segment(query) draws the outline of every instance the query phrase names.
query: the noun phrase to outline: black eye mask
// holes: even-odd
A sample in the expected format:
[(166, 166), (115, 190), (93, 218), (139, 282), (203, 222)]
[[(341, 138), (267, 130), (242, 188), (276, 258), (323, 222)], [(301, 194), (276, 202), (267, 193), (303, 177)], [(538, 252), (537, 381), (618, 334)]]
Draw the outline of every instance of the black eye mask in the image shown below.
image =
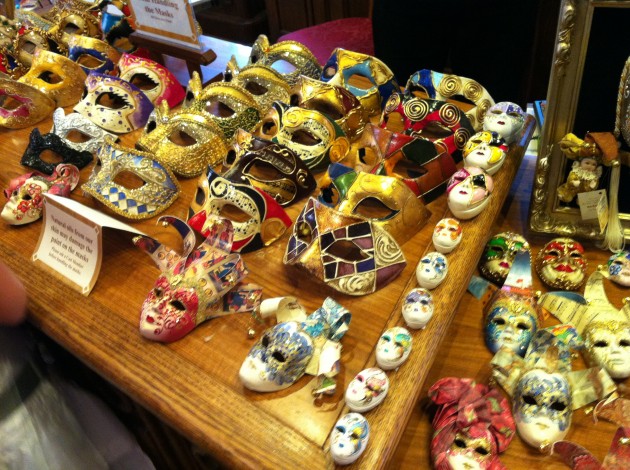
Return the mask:
[[(61, 163), (74, 165), (80, 170), (92, 162), (93, 156), (91, 152), (87, 151), (78, 151), (68, 146), (61, 137), (52, 133), (41, 135), (39, 128), (34, 128), (29, 137), (29, 143), (20, 161), (21, 164), (37, 170), (46, 174), (51, 175), (57, 165)], [(50, 150), (63, 158), (61, 162), (53, 163), (46, 162), (41, 159), (41, 153), (47, 150)]]

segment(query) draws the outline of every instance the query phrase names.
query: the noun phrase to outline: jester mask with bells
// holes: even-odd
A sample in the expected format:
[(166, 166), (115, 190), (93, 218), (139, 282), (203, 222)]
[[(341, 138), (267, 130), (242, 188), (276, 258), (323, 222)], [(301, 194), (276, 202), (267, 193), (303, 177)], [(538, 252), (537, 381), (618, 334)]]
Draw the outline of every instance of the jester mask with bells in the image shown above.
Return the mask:
[[(320, 79), (325, 82), (346, 88), (357, 97), (365, 109), (369, 116), (376, 116), (380, 114), (390, 95), (400, 89), (393, 73), (386, 64), (375, 57), (366, 54), (345, 50), (341, 48), (335, 48), (324, 67)], [(360, 84), (354, 81), (353, 76), (360, 76), (365, 82)]]
[(37, 49), (33, 57), (33, 62), (29, 70), (24, 76), (20, 77), (19, 81), (35, 87), (49, 97), (54, 100), (57, 107), (62, 107), (71, 106), (77, 104), (81, 98), (86, 75), (80, 65), (64, 56), (45, 50)]
[(208, 168), (207, 174), (200, 177), (198, 181), (198, 188), (188, 213), (194, 214), (189, 218), (189, 225), (205, 236), (210, 228), (207, 224), (213, 220), (212, 216), (219, 216), (229, 219), (233, 227), (234, 239), (232, 247), (233, 251), (247, 252), (254, 251), (270, 244), (282, 236), (291, 223), (290, 218), (276, 200), (261, 190), (248, 184), (241, 184), (229, 181)]
[(60, 164), (50, 176), (37, 172), (32, 172), (13, 179), (9, 182), (9, 186), (4, 192), (7, 201), (0, 215), (5, 221), (12, 225), (21, 225), (36, 221), (41, 217), (43, 211), (44, 195), (46, 193), (68, 197), (79, 181), (79, 171), (74, 165)]
[[(259, 64), (271, 67), (278, 70), (290, 86), (294, 86), (301, 75), (316, 79), (320, 77), (322, 71), (322, 67), (309, 49), (302, 44), (294, 41), (282, 41), (273, 45), (270, 44), (266, 35), (260, 35), (253, 44), (250, 54), (248, 64)], [(291, 70), (284, 70), (282, 62), (288, 63)]]
[(483, 277), (499, 285), (503, 284), (509, 273), (513, 262), (518, 252), (530, 250), (530, 245), (522, 235), (512, 232), (502, 232), (492, 236), (487, 242), (479, 262), (478, 268)]
[[(328, 296), (324, 301), (321, 307), (307, 317), (302, 307), (288, 305), (284, 308), (279, 308), (276, 314), (279, 323), (267, 330), (250, 350), (239, 371), (239, 377), (244, 386), (252, 391), (265, 392), (277, 391), (289, 387), (305, 374), (317, 376), (318, 380), (312, 394), (335, 394), (335, 377), (340, 369), (340, 358), (341, 346), (340, 341), (348, 329), (351, 318), (350, 312)], [(264, 302), (276, 302), (281, 306), (288, 301), (298, 303), (296, 298), (275, 298)], [(263, 302), (261, 306), (261, 314), (266, 310)]]
[(472, 379), (449, 377), (445, 377), (433, 384), (429, 390), (429, 397), (438, 407), (432, 422), (434, 432), (431, 444), (431, 454), (434, 466), (439, 470), (478, 469), (499, 470), (504, 468), (499, 459), (499, 454), (506, 450), (515, 434), (515, 425), (508, 401), (497, 389), (476, 383)]
[(343, 293), (351, 295), (363, 295), (371, 293), (383, 287), (396, 278), (406, 265), (404, 256), (394, 238), (371, 221), (358, 216), (343, 214), (330, 208), (311, 197), (294, 223), (293, 232), (289, 239), (284, 257), (284, 264), (298, 265), (331, 287)]
[(264, 118), (256, 134), (261, 137), (274, 141), (289, 148), (299, 155), (309, 169), (322, 169), (332, 162), (337, 162), (344, 158), (350, 146), (350, 142), (339, 125), (321, 112), (292, 106), (276, 101)]
[(127, 133), (145, 126), (154, 107), (144, 92), (129, 82), (118, 77), (91, 72), (85, 81), (85, 90), (81, 101), (76, 104), (74, 110), (105, 130), (115, 133)]
[(253, 284), (238, 284), (248, 275), (244, 264), (239, 254), (230, 253), (233, 233), (230, 222), (219, 218), (213, 221), (206, 238), (194, 251), (195, 237), (193, 230), (182, 220), (169, 216), (163, 216), (159, 222), (173, 226), (183, 238), (183, 251), (181, 255), (148, 236), (139, 236), (133, 239), (135, 244), (150, 255), (162, 272), (142, 305), (140, 323), (140, 334), (147, 339), (162, 342), (172, 342), (180, 339), (206, 320), (234, 313), (254, 310), (259, 304), (263, 288)]
[(584, 339), (587, 359), (591, 365), (603, 367), (613, 379), (624, 379), (630, 376), (630, 305), (625, 305), (620, 310), (609, 302), (604, 287), (604, 276), (600, 271), (596, 271), (588, 279), (583, 298), (576, 293), (570, 298), (551, 292), (543, 295), (541, 299), (541, 306), (564, 323), (570, 323), (575, 326)]
[(282, 206), (287, 206), (309, 195), (316, 187), (316, 180), (304, 162), (290, 149), (282, 145), (256, 137), (241, 129), (237, 133), (228, 153), (233, 159), (229, 168), (222, 176), (226, 179), (238, 183), (246, 182), (270, 195)]
[(320, 182), (320, 190), (319, 201), (345, 214), (352, 215), (358, 215), (370, 219), (377, 226), (388, 232), (400, 244), (404, 243), (416, 234), (427, 221), (429, 213), (420, 199), (400, 180), (392, 177), (371, 174), (363, 172), (357, 172), (350, 168), (338, 163), (329, 166), (327, 174)]
[(37, 88), (27, 84), (19, 82), (5, 76), (0, 76), (0, 128), (18, 129), (31, 126), (41, 121), (50, 115), (55, 107), (55, 101)]
[(69, 49), (68, 54), (68, 58), (79, 64), (87, 75), (92, 71), (102, 73), (111, 73), (114, 69), (116, 64), (120, 58), (120, 53), (114, 48), (106, 42), (99, 39), (74, 34), (70, 36), (68, 43)]
[(508, 148), (504, 139), (499, 136), (496, 132), (483, 131), (475, 134), (469, 139), (464, 148), (462, 154), (465, 161), (465, 166), (475, 166), (481, 168), (489, 174), (493, 175), (500, 169), (504, 162), (507, 154)]
[(548, 286), (552, 288), (567, 290), (576, 290), (583, 284), (586, 279), (586, 272), (588, 265), (584, 248), (579, 242), (569, 238), (555, 238), (546, 244), (538, 253), (535, 262), (535, 267), (538, 274), (542, 281)]
[(595, 368), (571, 371), (571, 352), (582, 347), (581, 340), (576, 330), (570, 325), (565, 324), (538, 330), (532, 340), (524, 359), (508, 347), (500, 349), (492, 359), (493, 377), (513, 399), (512, 410), (518, 433), (525, 442), (535, 448), (542, 450), (557, 441), (564, 438), (569, 430), (573, 411), (611, 394), (617, 387), (604, 369)]
[(119, 77), (139, 87), (154, 105), (159, 105), (161, 101), (166, 100), (171, 108), (176, 106), (183, 101), (185, 94), (185, 90), (174, 75), (165, 67), (152, 60), (125, 53), (123, 53), (118, 63)]
[(465, 113), (476, 132), (482, 129), (486, 113), (491, 106), (495, 104), (493, 99), (484, 87), (474, 80), (467, 78), (449, 74), (445, 74), (425, 69), (423, 69), (411, 75), (407, 82), (405, 89), (410, 92), (417, 90), (423, 91), (427, 94), (428, 98), (444, 101), (461, 98), (472, 102), (476, 105)]

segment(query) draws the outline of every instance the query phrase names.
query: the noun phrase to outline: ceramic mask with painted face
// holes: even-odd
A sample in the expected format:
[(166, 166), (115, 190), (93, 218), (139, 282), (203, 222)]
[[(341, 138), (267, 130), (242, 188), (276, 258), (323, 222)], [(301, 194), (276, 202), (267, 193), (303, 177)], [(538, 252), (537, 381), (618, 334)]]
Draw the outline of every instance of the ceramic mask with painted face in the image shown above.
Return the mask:
[(517, 253), (523, 250), (529, 250), (529, 244), (521, 235), (511, 232), (502, 232), (493, 236), (487, 243), (479, 263), (479, 269), (483, 277), (497, 284), (502, 285), (507, 277)]
[(346, 465), (356, 461), (363, 452), (368, 443), (370, 432), (369, 425), (365, 417), (358, 413), (347, 413), (338, 420), (331, 434), (330, 440), (331, 442), (330, 451), (334, 461), (339, 465)]
[(421, 259), (418, 264), (416, 270), (416, 277), (420, 286), (426, 289), (433, 289), (439, 285), (445, 278), (448, 272), (448, 263), (446, 257), (440, 253), (436, 252), (430, 252)]
[(387, 376), (383, 370), (373, 367), (359, 372), (349, 384), (345, 394), (346, 405), (353, 411), (361, 413), (371, 410), (380, 404), (386, 397), (389, 387), (389, 381)]
[(483, 127), (485, 131), (497, 132), (505, 141), (508, 144), (514, 143), (523, 128), (525, 121), (525, 113), (519, 105), (511, 102), (499, 102), (492, 106), (486, 114)]
[(624, 379), (630, 376), (630, 323), (626, 321), (621, 321), (610, 320), (603, 322), (593, 321), (586, 328), (584, 333), (585, 337), (585, 344), (587, 351), (587, 355), (591, 363), (604, 367), (610, 376), (615, 379)]
[(485, 342), (491, 352), (495, 353), (502, 347), (508, 347), (521, 356), (525, 355), (528, 346), (538, 327), (538, 313), (536, 309), (535, 302), (531, 297), (519, 295), (514, 293), (499, 291), (491, 304), (485, 317)]
[(402, 315), (408, 327), (415, 329), (424, 328), (433, 315), (434, 313), (434, 304), (432, 296), (429, 290), (422, 288), (413, 288), (406, 295), (402, 308)]
[(401, 365), (408, 357), (411, 351), (412, 345), (412, 338), (408, 330), (402, 327), (393, 327), (384, 332), (377, 344), (376, 353), (376, 358), (378, 366), (385, 371), (395, 369)]
[(476, 167), (467, 167), (459, 170), (452, 176), (447, 185), (448, 203), (449, 208), (455, 217), (466, 220), (475, 217), (488, 205), (493, 188), (493, 178), (481, 169)]
[(458, 220), (451, 218), (444, 218), (437, 223), (434, 229), (432, 240), (434, 246), (438, 252), (445, 254), (449, 253), (457, 247), (461, 241), (463, 231)]
[(504, 162), (507, 154), (508, 148), (504, 139), (499, 136), (496, 132), (483, 131), (476, 134), (471, 137), (466, 144), (462, 152), (466, 166), (475, 166), (481, 168), (489, 174), (493, 175), (500, 169)]
[(448, 452), (447, 460), (450, 469), (457, 470), (482, 470), (492, 468), (491, 466), (498, 458), (498, 452), (494, 443), (492, 434), (487, 431), (478, 436), (471, 436), (468, 430), (461, 430), (456, 434), (452, 444)]
[(568, 290), (576, 290), (585, 282), (585, 275), (588, 264), (583, 246), (575, 240), (568, 238), (556, 238), (545, 245), (540, 251), (537, 256), (535, 264), (535, 268), (541, 279), (548, 286), (554, 288)]
[(611, 256), (607, 263), (608, 272), (610, 280), (622, 286), (630, 287), (630, 252), (626, 251), (622, 251)]

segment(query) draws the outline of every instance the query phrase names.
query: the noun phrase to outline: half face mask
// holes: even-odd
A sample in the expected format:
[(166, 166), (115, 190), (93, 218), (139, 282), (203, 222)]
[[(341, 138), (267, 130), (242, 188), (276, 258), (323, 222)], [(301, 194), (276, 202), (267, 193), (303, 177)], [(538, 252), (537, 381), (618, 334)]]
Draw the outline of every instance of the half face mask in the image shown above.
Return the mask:
[(177, 79), (167, 68), (152, 60), (125, 53), (123, 53), (118, 63), (119, 75), (120, 78), (134, 85), (142, 91), (154, 105), (159, 105), (161, 101), (166, 100), (171, 108), (176, 106), (184, 100), (185, 92), (182, 86)]
[(524, 126), (525, 120), (525, 114), (521, 107), (514, 103), (508, 102), (501, 102), (491, 106), (486, 115), (483, 126), (484, 130), (498, 133), (505, 141), (508, 144), (515, 142)]
[(21, 63), (10, 41), (6, 43), (1, 43), (1, 35), (0, 38), (0, 72), (9, 76), (10, 78), (17, 79), (26, 73), (29, 68)]
[(41, 154), (46, 151), (51, 151), (55, 154), (61, 157), (61, 163), (73, 165), (79, 169), (83, 168), (93, 161), (92, 153), (77, 151), (66, 145), (64, 141), (58, 136), (50, 133), (42, 136), (38, 128), (34, 128), (31, 133), (29, 139), (29, 144), (25, 150), (20, 162), (23, 165), (33, 168), (46, 174), (51, 174), (55, 171), (56, 164), (47, 162), (41, 159)]
[(471, 137), (466, 144), (463, 150), (463, 156), (465, 160), (465, 165), (479, 167), (491, 175), (494, 175), (504, 163), (508, 148), (504, 139), (500, 137), (498, 133), (494, 132), (483, 131), (476, 134)]
[(436, 252), (429, 252), (419, 262), (416, 269), (416, 277), (419, 284), (422, 288), (429, 289), (434, 289), (444, 280), (448, 272), (448, 263), (446, 257), (440, 253)]
[(190, 225), (206, 237), (207, 221), (212, 220), (211, 216), (219, 216), (230, 220), (234, 231), (234, 241), (232, 247), (233, 251), (247, 252), (254, 251), (270, 244), (282, 236), (291, 223), (291, 219), (277, 202), (263, 191), (247, 184), (238, 184), (221, 177), (209, 168), (207, 174), (198, 179), (198, 189), (190, 211), (193, 215), (189, 219)]
[(41, 49), (37, 49), (33, 57), (33, 62), (28, 72), (18, 80), (21, 82), (33, 86), (55, 101), (56, 107), (63, 107), (75, 105), (80, 100), (83, 89), (83, 85), (86, 79), (86, 75), (80, 65), (65, 57), (59, 54)]
[[(63, 108), (57, 108), (53, 114), (53, 125), (50, 132), (61, 138), (65, 145), (79, 152), (85, 152), (96, 153), (99, 148), (103, 145), (108, 135), (116, 141), (117, 137), (101, 128), (79, 113), (71, 112), (66, 115)], [(79, 141), (73, 141), (73, 134), (79, 134)]]
[(386, 231), (395, 238), (397, 242), (402, 244), (412, 237), (427, 221), (429, 214), (421, 200), (401, 181), (395, 178), (371, 174), (362, 172), (358, 173), (350, 168), (340, 164), (332, 164), (328, 170), (327, 177), (320, 182), (321, 193), (317, 200), (345, 214), (361, 216), (372, 220), (374, 224)]
[(466, 167), (459, 170), (452, 176), (447, 185), (448, 203), (449, 208), (455, 217), (466, 220), (476, 216), (488, 205), (491, 194), (493, 190), (493, 182), (492, 177), (479, 168), (475, 167)]
[(93, 72), (103, 73), (103, 74), (112, 72), (116, 64), (120, 58), (120, 53), (106, 42), (99, 39), (73, 34), (69, 36), (68, 45), (68, 58), (81, 66), (86, 74)]
[(558, 289), (571, 290), (576, 290), (585, 282), (585, 275), (588, 264), (583, 246), (575, 240), (568, 238), (556, 238), (546, 244), (539, 252), (536, 258), (535, 267), (537, 272), (541, 279), (547, 286)]
[(383, 62), (376, 58), (365, 54), (349, 51), (337, 47), (332, 53), (324, 67), (320, 79), (325, 82), (345, 88), (357, 97), (369, 116), (375, 116), (380, 114), (384, 104), (392, 93), (399, 91), (399, 87), (392, 71)]
[(117, 77), (91, 72), (85, 81), (85, 89), (82, 100), (75, 105), (74, 110), (105, 130), (116, 133), (126, 133), (144, 127), (153, 109), (153, 105), (146, 95), (134, 85)]
[(630, 252), (622, 251), (614, 254), (610, 257), (607, 263), (608, 272), (610, 280), (622, 286), (629, 287), (630, 285)]
[(389, 387), (389, 381), (387, 376), (384, 371), (376, 367), (372, 367), (359, 372), (349, 384), (345, 394), (345, 401), (350, 410), (359, 413), (363, 413), (372, 409), (379, 405), (386, 397)]
[(50, 31), (55, 32), (61, 37), (64, 44), (68, 44), (71, 35), (78, 35), (96, 38), (101, 36), (101, 30), (98, 17), (91, 12), (84, 10), (81, 7), (77, 8), (72, 8), (66, 9), (60, 9), (55, 17), (56, 25)]
[(15, 51), (18, 61), (27, 69), (32, 67), (36, 50), (40, 49), (64, 56), (67, 54), (67, 46), (61, 42), (59, 35), (53, 33), (37, 26), (21, 27), (13, 41), (13, 51)]
[(376, 358), (378, 366), (385, 371), (396, 369), (406, 361), (411, 351), (412, 345), (412, 338), (408, 330), (402, 327), (394, 327), (387, 330), (380, 338), (376, 348)]
[[(97, 155), (97, 162), (88, 180), (82, 187), (83, 191), (92, 196), (116, 213), (125, 217), (138, 220), (150, 218), (160, 213), (170, 206), (179, 195), (180, 186), (174, 175), (154, 159), (152, 155), (114, 144), (111, 139), (107, 139), (106, 143), (101, 147)], [(129, 183), (129, 187), (116, 181), (119, 175)], [(134, 176), (128, 181), (125, 177), (126, 173)], [(137, 187), (137, 178), (141, 180), (141, 186)]]
[(336, 464), (341, 465), (346, 465), (356, 461), (366, 448), (369, 439), (370, 431), (368, 422), (364, 416), (358, 413), (347, 413), (336, 422), (330, 437), (331, 444), (330, 449), (331, 455)]
[(434, 246), (438, 252), (445, 254), (449, 253), (457, 247), (461, 241), (463, 231), (458, 220), (451, 218), (444, 218), (437, 223), (434, 229), (432, 240)]
[(433, 315), (434, 311), (434, 304), (432, 296), (429, 290), (422, 288), (414, 288), (409, 291), (405, 297), (402, 309), (402, 314), (406, 323), (409, 328), (417, 329), (424, 328)]
[(9, 186), (4, 192), (7, 201), (0, 215), (5, 221), (12, 225), (22, 225), (36, 221), (42, 216), (44, 199), (44, 194), (46, 193), (68, 197), (79, 181), (79, 170), (71, 165), (60, 164), (50, 176), (36, 172), (23, 175), (10, 181)]
[(0, 77), (0, 127), (12, 129), (17, 129), (31, 126), (48, 117), (52, 112), (55, 107), (55, 103), (52, 99), (35, 87), (4, 77)]
[(517, 253), (524, 250), (529, 250), (529, 244), (521, 235), (511, 232), (501, 232), (493, 236), (487, 243), (480, 259), (478, 267), (483, 277), (499, 285), (503, 284), (510, 271), (513, 262)]
[(371, 221), (359, 217), (343, 214), (330, 208), (311, 197), (294, 223), (293, 232), (289, 239), (284, 257), (284, 263), (300, 266), (319, 279), (338, 291), (351, 295), (363, 295), (371, 293), (385, 286), (399, 275), (406, 265), (406, 261), (396, 241), (388, 233), (374, 225)]

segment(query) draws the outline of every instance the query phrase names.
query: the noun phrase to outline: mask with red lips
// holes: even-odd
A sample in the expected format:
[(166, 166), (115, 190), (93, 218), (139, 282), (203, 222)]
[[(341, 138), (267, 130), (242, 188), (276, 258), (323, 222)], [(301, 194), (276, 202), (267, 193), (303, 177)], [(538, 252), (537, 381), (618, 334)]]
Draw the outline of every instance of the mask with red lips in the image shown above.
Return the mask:
[(588, 265), (584, 248), (579, 242), (569, 238), (556, 238), (545, 245), (539, 252), (536, 259), (535, 266), (537, 272), (543, 282), (548, 286), (552, 288), (567, 290), (576, 290), (584, 283), (586, 270)]

